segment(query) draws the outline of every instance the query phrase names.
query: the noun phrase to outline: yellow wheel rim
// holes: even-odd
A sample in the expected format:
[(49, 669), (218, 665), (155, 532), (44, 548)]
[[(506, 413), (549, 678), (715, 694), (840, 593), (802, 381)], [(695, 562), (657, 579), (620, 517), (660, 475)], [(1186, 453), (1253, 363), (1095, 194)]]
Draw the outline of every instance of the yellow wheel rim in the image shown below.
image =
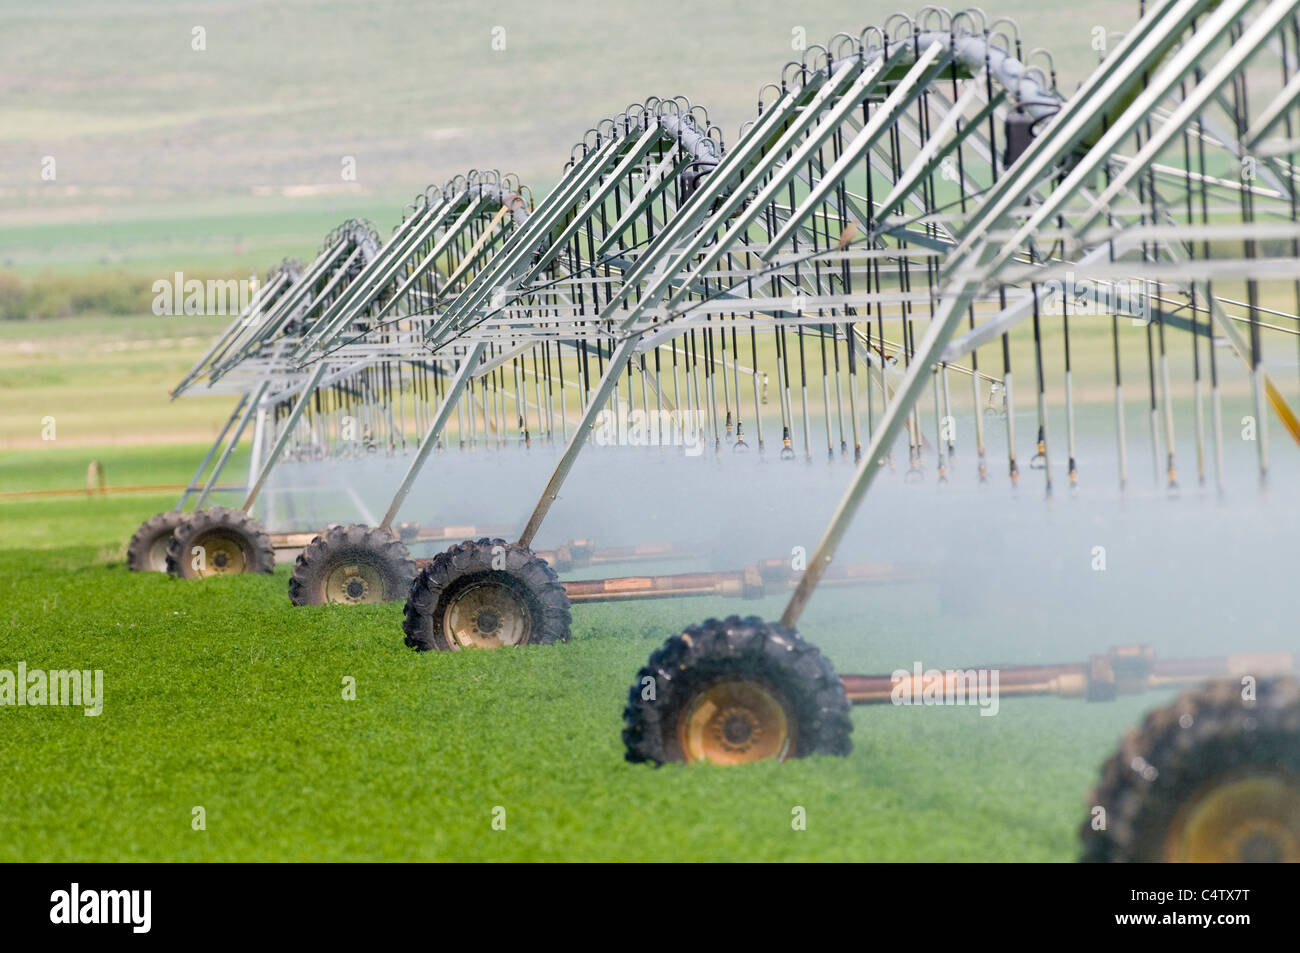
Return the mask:
[(196, 572), (199, 577), (240, 574), (246, 572), (246, 562), (243, 548), (238, 540), (222, 535), (214, 533), (201, 536), (192, 544), (191, 553), (193, 557), (193, 547), (199, 547), (203, 553), (203, 560)]
[(793, 720), (781, 695), (765, 683), (755, 678), (736, 676), (713, 681), (696, 692), (687, 705), (678, 725), (679, 746), (687, 762), (708, 761), (716, 764), (731, 765), (773, 758), (783, 760), (794, 750)]
[(324, 588), (325, 602), (332, 603), (359, 604), (379, 602), (384, 600), (382, 576), (375, 567), (363, 562), (349, 562), (333, 568), (327, 575)]
[(531, 615), (523, 599), (507, 586), (490, 581), (470, 585), (455, 595), (448, 604), (443, 617), (444, 632), (453, 648), (488, 648), (511, 647), (527, 643), (531, 630)]
[(1165, 842), (1165, 860), (1177, 862), (1300, 862), (1300, 790), (1295, 779), (1273, 774), (1256, 774), (1215, 784), (1192, 800), (1184, 809), (1171, 827)]

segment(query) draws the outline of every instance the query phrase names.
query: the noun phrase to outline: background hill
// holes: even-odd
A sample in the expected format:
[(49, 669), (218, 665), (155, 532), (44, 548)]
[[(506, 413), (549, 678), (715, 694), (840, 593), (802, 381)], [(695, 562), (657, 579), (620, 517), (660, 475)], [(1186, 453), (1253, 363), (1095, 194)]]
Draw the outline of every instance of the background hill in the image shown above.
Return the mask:
[[(304, 0), (199, 2), (63, 0), (43, 4), (0, 2), (0, 268), (25, 278), (40, 274), (129, 273), (159, 278), (177, 270), (231, 274), (263, 270), (284, 255), (309, 255), (327, 230), (349, 215), (371, 216), (386, 233), (399, 219), (401, 206), (423, 187), (474, 167), (514, 170), (540, 194), (553, 184), (574, 143), (598, 120), (650, 95), (684, 95), (705, 106), (729, 137), (754, 113), (759, 87), (778, 78), (799, 29), (811, 45), (917, 7), (890, 0), (801, 4), (772, 0), (704, 4), (673, 0), (631, 6), (584, 0), (553, 4), (506, 0), (496, 2), (379, 0), (362, 3)], [(1072, 13), (1026, 0), (1001, 0), (987, 8), (991, 17), (1010, 15), (1020, 24), (1026, 52), (1039, 45), (1054, 50), (1063, 89), (1071, 89), (1096, 63), (1091, 30), (1124, 31), (1136, 20), (1137, 5), (1127, 0), (1102, 0)], [(55, 160), (55, 180), (40, 177), (46, 156)], [(344, 181), (342, 163), (355, 158), (355, 181)], [(203, 28), (204, 51), (193, 50), (195, 28)], [(1076, 18), (1078, 28), (1060, 29), (1065, 16)]]

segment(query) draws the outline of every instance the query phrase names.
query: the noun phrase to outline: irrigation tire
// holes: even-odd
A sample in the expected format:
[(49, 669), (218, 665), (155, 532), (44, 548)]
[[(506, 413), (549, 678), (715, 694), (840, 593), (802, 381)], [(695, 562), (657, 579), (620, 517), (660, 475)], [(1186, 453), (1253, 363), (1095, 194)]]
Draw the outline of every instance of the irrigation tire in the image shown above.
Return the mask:
[(546, 644), (569, 641), (571, 622), (570, 603), (564, 587), (551, 567), (527, 548), (497, 539), (482, 538), (460, 543), (435, 557), (414, 579), (404, 611), (405, 644), (422, 651)]
[[(1100, 781), (1092, 793), (1090, 817), (1081, 827), (1084, 862), (1123, 862), (1300, 859), (1300, 681), (1287, 677), (1257, 680), (1255, 701), (1244, 701), (1242, 684), (1236, 680), (1219, 681), (1186, 693), (1167, 706), (1150, 712), (1141, 726), (1127, 732), (1118, 751), (1102, 767)], [(1104, 819), (1103, 829), (1095, 830), (1097, 816)]]
[(397, 537), (381, 529), (357, 524), (331, 527), (314, 539), (297, 557), (289, 583), (290, 602), (295, 606), (318, 605), (329, 603), (358, 604), (393, 601), (407, 596), (417, 571), (408, 549)]
[[(722, 620), (712, 619), (690, 627), (654, 651), (630, 688), (624, 714), (623, 737), (627, 761), (659, 764), (704, 759), (726, 763), (754, 760), (768, 743), (759, 737), (762, 722), (747, 722), (743, 704), (733, 717), (717, 705), (712, 720), (696, 711), (697, 700), (721, 686), (750, 680), (781, 704), (787, 739), (778, 752), (761, 756), (800, 757), (821, 753), (846, 756), (852, 749), (850, 707), (845, 691), (829, 660), (794, 631), (758, 618), (731, 616)], [(692, 738), (713, 749), (711, 754), (697, 750)], [(733, 725), (738, 726), (739, 734), (732, 736)]]
[[(194, 512), (176, 528), (167, 553), (167, 572), (180, 578), (204, 578), (208, 576), (274, 572), (275, 557), (270, 539), (257, 520), (240, 510), (223, 507), (214, 507)], [(203, 552), (194, 553), (196, 547)]]

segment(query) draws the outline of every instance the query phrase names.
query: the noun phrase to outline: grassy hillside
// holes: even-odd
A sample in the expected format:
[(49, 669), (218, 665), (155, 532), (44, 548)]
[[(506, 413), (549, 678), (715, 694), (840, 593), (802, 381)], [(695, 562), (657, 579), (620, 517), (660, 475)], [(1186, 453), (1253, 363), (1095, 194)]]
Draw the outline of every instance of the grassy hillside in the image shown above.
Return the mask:
[[(422, 188), (473, 168), (514, 170), (541, 195), (554, 183), (575, 142), (596, 122), (650, 96), (684, 95), (705, 107), (730, 140), (754, 110), (759, 87), (777, 79), (796, 42), (825, 43), (836, 30), (854, 32), (914, 6), (887, 0), (796, 8), (777, 0), (712, 5), (684, 2), (612, 5), (589, 0), (540, 7), (522, 0), (418, 2), (401, 0), (260, 3), (181, 0), (69, 1), (60, 4), (0, 4), (0, 32), (8, 40), (0, 87), (0, 267), (24, 274), (120, 268), (151, 275), (203, 268), (234, 274), (263, 269), (285, 254), (308, 255), (327, 229), (353, 214), (372, 217), (386, 230), (397, 222), (401, 205)], [(1095, 65), (1091, 30), (1122, 31), (1135, 20), (1137, 3), (1105, 0), (1075, 14), (1077, 29), (1061, 30), (1061, 10), (1021, 0), (1005, 0), (987, 10), (1019, 21), (1025, 49), (1053, 49), (1063, 88), (1070, 88)], [(54, 159), (54, 179), (42, 178), (47, 157)], [(205, 50), (192, 48), (200, 28)], [(348, 156), (356, 175), (343, 177)]]

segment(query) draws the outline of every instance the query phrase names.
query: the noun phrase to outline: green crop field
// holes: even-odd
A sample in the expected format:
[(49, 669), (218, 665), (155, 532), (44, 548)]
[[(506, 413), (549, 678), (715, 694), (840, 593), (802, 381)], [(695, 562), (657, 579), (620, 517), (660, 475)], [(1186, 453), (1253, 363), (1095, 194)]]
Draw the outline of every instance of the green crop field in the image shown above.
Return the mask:
[[(976, 709), (856, 708), (853, 755), (733, 768), (627, 765), (622, 758), (620, 707), (637, 669), (656, 645), (688, 622), (739, 610), (775, 617), (781, 602), (738, 603), (707, 599), (576, 607), (570, 643), (515, 651), (416, 654), (401, 643), (401, 604), (293, 609), (286, 599), (286, 572), (195, 583), (126, 571), (122, 543), (141, 520), (173, 501), (159, 497), (4, 503), (0, 564), (10, 595), (0, 616), (0, 667), (103, 669), (103, 713), (94, 718), (69, 708), (1, 708), (0, 756), (11, 778), (0, 819), (0, 860), (739, 859), (1072, 860), (1096, 768), (1155, 695), (1102, 706), (1048, 699), (1005, 702), (997, 718), (981, 718)], [(865, 630), (854, 602), (829, 593), (819, 598), (803, 627), (844, 671), (887, 671), (921, 639), (936, 658), (971, 659), (972, 626), (939, 615), (924, 585), (881, 591)], [(807, 830), (791, 829), (795, 807), (807, 809)], [(206, 809), (206, 831), (192, 830), (192, 809)], [(356, 679), (356, 701), (342, 700), (343, 679)], [(506, 808), (506, 831), (491, 827), (495, 807)], [(159, 476), (184, 479), (179, 461)]]
[[(124, 543), (143, 519), (174, 504), (174, 494), (0, 500), (0, 566), (9, 594), (0, 613), (0, 668), (103, 670), (103, 713), (91, 718), (71, 708), (0, 708), (0, 758), (23, 784), (9, 786), (0, 818), (0, 858), (13, 860), (130, 859), (810, 859), (1073, 860), (1096, 770), (1125, 730), (1168, 693), (1131, 697), (1106, 705), (1055, 699), (1006, 699), (996, 719), (969, 708), (855, 708), (853, 755), (733, 768), (629, 765), (622, 758), (620, 709), (637, 670), (655, 646), (691, 622), (737, 612), (775, 618), (784, 604), (778, 596), (751, 602), (704, 598), (576, 607), (569, 644), (492, 653), (416, 654), (401, 643), (401, 604), (293, 609), (286, 596), (288, 565), (272, 575), (191, 582), (126, 571)], [(230, 404), (230, 398), (165, 399), (166, 390), (200, 354), (215, 324), (174, 331), (175, 318), (138, 317), (9, 322), (3, 329), (10, 450), (0, 450), (0, 493), (83, 488), (88, 462), (98, 459), (111, 486), (184, 483)], [(886, 672), (915, 657), (956, 665), (1074, 661), (1083, 655), (1042, 634), (1061, 622), (1015, 605), (977, 616), (943, 609), (932, 582), (873, 588), (868, 597), (831, 589), (818, 594), (800, 626), (844, 672)], [(1101, 329), (1080, 335), (1075, 362), (1090, 380), (1104, 379), (1106, 341)], [(1073, 641), (1091, 651), (1152, 634), (1095, 632)], [(40, 417), (47, 410), (58, 420), (58, 439), (39, 441)], [(791, 829), (794, 809), (806, 810), (807, 830)], [(190, 827), (195, 807), (206, 811), (206, 830)], [(506, 831), (492, 828), (494, 808), (505, 808)], [(1014, 353), (1027, 366), (1026, 339), (1018, 332)], [(356, 679), (356, 700), (342, 697), (345, 678)], [(1168, 634), (1161, 649), (1189, 651)], [(144, 430), (167, 442), (139, 445)], [(1079, 413), (1110, 413), (1098, 402)]]
[[(857, 708), (852, 756), (731, 768), (629, 765), (622, 758), (620, 707), (637, 669), (656, 645), (691, 621), (736, 612), (776, 617), (783, 603), (696, 599), (575, 607), (573, 639), (564, 645), (492, 653), (416, 654), (401, 643), (401, 604), (294, 609), (287, 601), (287, 566), (272, 575), (190, 582), (126, 571), (124, 542), (142, 520), (174, 503), (174, 496), (112, 496), (0, 501), (0, 565), (9, 595), (0, 614), (0, 668), (103, 670), (103, 713), (93, 718), (69, 708), (0, 708), (0, 756), (11, 778), (0, 814), (0, 859), (805, 859), (1072, 860), (1095, 771), (1123, 730), (1164, 696), (1137, 697), (1102, 706), (1053, 699), (1007, 701), (996, 719), (969, 708)], [(124, 418), (115, 401), (89, 401), (84, 436), (129, 437), (143, 420), (175, 442), (144, 446), (57, 439), (0, 452), (0, 492), (83, 487), (89, 460), (99, 459), (111, 486), (184, 482), (204, 447), (186, 439), (203, 413), (160, 396), (196, 356), (201, 343), (185, 339), (145, 356), (129, 346), (94, 355), (114, 322), (75, 319), (25, 327), (60, 339), (73, 360), (93, 360), (100, 380), (121, 380), (121, 402), (140, 409)], [(926, 657), (969, 665), (1003, 654), (1018, 661), (1058, 661), (1036, 636), (1039, 619), (980, 623), (941, 612), (931, 583), (873, 589), (869, 617), (849, 593), (826, 591), (812, 605), (802, 627), (844, 672), (888, 672), (923, 647)], [(72, 404), (74, 392), (35, 374), (16, 376), (8, 392), (27, 418), (60, 393)], [(165, 319), (138, 318), (120, 326), (125, 342)], [(202, 398), (207, 425), (214, 426), (228, 405)], [(206, 831), (191, 829), (193, 808), (206, 811)], [(792, 830), (794, 808), (807, 811), (807, 830)], [(506, 831), (491, 826), (497, 807), (506, 808)], [(356, 700), (343, 700), (346, 677), (356, 679)]]

